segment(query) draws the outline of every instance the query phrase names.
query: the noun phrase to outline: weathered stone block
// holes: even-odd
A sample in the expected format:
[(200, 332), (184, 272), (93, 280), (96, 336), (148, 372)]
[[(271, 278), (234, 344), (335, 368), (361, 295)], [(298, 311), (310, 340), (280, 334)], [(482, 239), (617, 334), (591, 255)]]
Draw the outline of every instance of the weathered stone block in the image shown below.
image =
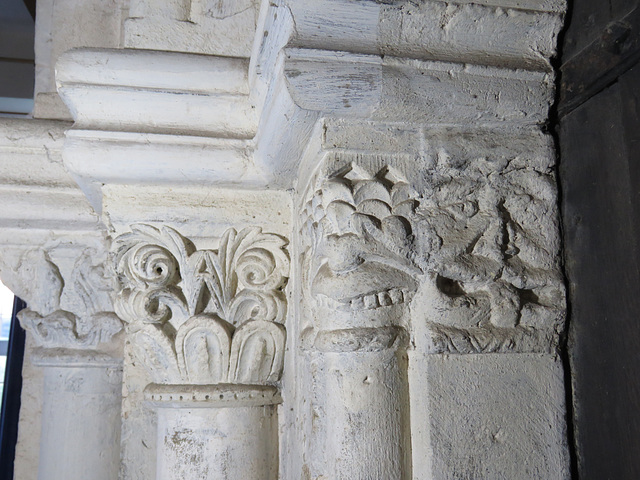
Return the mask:
[(414, 478), (435, 480), (456, 479), (493, 480), (542, 479), (569, 479), (569, 460), (566, 446), (565, 405), (562, 366), (558, 358), (550, 355), (528, 354), (484, 354), (480, 355), (410, 355), (410, 377), (413, 425)]

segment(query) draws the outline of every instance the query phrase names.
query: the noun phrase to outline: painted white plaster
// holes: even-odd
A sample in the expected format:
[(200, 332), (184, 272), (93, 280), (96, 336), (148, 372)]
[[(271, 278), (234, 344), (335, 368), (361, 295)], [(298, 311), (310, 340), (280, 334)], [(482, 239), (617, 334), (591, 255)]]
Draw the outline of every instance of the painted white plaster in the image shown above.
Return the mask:
[(72, 116), (57, 94), (55, 80), (55, 66), (59, 56), (71, 48), (82, 47), (116, 48), (121, 46), (121, 24), (126, 2), (122, 0), (92, 0), (79, 2), (74, 0), (43, 0), (37, 3), (36, 20), (35, 51), (36, 72), (34, 97), (35, 101), (33, 114), (35, 118), (66, 120), (71, 120)]

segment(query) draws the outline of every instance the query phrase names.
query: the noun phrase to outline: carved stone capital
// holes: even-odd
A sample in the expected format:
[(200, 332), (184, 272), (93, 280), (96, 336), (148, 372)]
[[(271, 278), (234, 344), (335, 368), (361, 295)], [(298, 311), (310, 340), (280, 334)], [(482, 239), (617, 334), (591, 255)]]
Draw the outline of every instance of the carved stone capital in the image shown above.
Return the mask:
[(193, 243), (171, 228), (138, 224), (131, 227), (132, 232), (119, 236), (114, 243), (113, 265), (118, 274), (120, 290), (116, 297), (116, 311), (126, 321), (136, 357), (145, 365), (154, 381), (160, 384), (264, 384), (278, 380), (282, 372), (285, 337), (284, 321), (286, 313), (286, 302), (283, 290), (288, 278), (289, 262), (285, 239), (275, 234), (264, 233), (257, 227), (240, 230), (228, 229), (223, 235), (217, 250), (197, 250)]
[[(395, 325), (408, 328), (429, 353), (491, 353), (555, 351), (564, 327), (565, 310), (563, 281), (560, 269), (556, 191), (552, 159), (544, 159), (546, 139), (534, 135), (525, 139), (540, 149), (541, 156), (529, 158), (514, 152), (487, 147), (484, 137), (454, 138), (448, 131), (446, 136), (428, 138), (435, 153), (418, 175), (404, 160), (361, 157), (360, 161), (345, 159), (320, 168), (311, 185), (301, 216), (305, 289), (314, 301), (314, 328), (321, 332), (347, 329), (380, 328)], [(479, 144), (474, 153), (473, 141)]]
[(33, 248), (22, 253), (17, 262), (9, 263), (7, 258), (3, 258), (2, 273), (3, 280), (14, 293), (27, 302), (28, 308), (21, 311), (18, 315), (22, 327), (31, 333), (36, 345), (45, 352), (49, 349), (81, 350), (112, 349), (111, 342), (122, 329), (122, 322), (113, 311), (111, 302), (112, 280), (104, 270), (105, 252), (100, 252), (94, 247), (84, 245), (72, 246), (58, 244), (47, 248)]
[(416, 211), (418, 195), (401, 174), (388, 166), (377, 169), (366, 169), (355, 164), (351, 164), (320, 181), (313, 194), (306, 204), (302, 214), (302, 230), (309, 256), (308, 282), (312, 295), (335, 303), (336, 309), (357, 311), (368, 310), (404, 303), (410, 299), (417, 287), (416, 279), (423, 272), (415, 262), (415, 247)]

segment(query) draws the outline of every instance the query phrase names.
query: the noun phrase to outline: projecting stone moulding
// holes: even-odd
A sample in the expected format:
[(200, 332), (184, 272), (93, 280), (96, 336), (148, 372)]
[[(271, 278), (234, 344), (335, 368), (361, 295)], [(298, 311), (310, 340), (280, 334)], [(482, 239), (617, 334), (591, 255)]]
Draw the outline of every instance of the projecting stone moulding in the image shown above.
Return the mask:
[(121, 235), (114, 242), (114, 264), (122, 285), (116, 299), (116, 310), (128, 324), (129, 333), (138, 358), (145, 365), (155, 382), (169, 384), (215, 384), (226, 383), (261, 385), (276, 382), (282, 373), (283, 356), (286, 336), (283, 324), (286, 313), (286, 302), (282, 290), (288, 278), (289, 258), (285, 249), (286, 241), (278, 235), (265, 233), (259, 228), (229, 229), (223, 234), (218, 250), (196, 250), (193, 244), (170, 227), (159, 228), (148, 225), (134, 225), (130, 234)]

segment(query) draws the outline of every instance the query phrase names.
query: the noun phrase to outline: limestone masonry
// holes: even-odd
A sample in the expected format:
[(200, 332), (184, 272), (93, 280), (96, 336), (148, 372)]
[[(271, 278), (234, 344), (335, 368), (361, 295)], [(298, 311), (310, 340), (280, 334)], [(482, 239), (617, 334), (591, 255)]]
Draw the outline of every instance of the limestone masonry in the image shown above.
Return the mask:
[(322, 480), (569, 479), (563, 370), (558, 356), (567, 312), (561, 268), (554, 143), (544, 128), (554, 96), (553, 57), (566, 6), (564, 0), (387, 1), (347, 0), (40, 0), (37, 13), (35, 118), (0, 120), (0, 195), (5, 205), (0, 214), (0, 277), (29, 306), (19, 317), (28, 334), (15, 478), (22, 480)]

